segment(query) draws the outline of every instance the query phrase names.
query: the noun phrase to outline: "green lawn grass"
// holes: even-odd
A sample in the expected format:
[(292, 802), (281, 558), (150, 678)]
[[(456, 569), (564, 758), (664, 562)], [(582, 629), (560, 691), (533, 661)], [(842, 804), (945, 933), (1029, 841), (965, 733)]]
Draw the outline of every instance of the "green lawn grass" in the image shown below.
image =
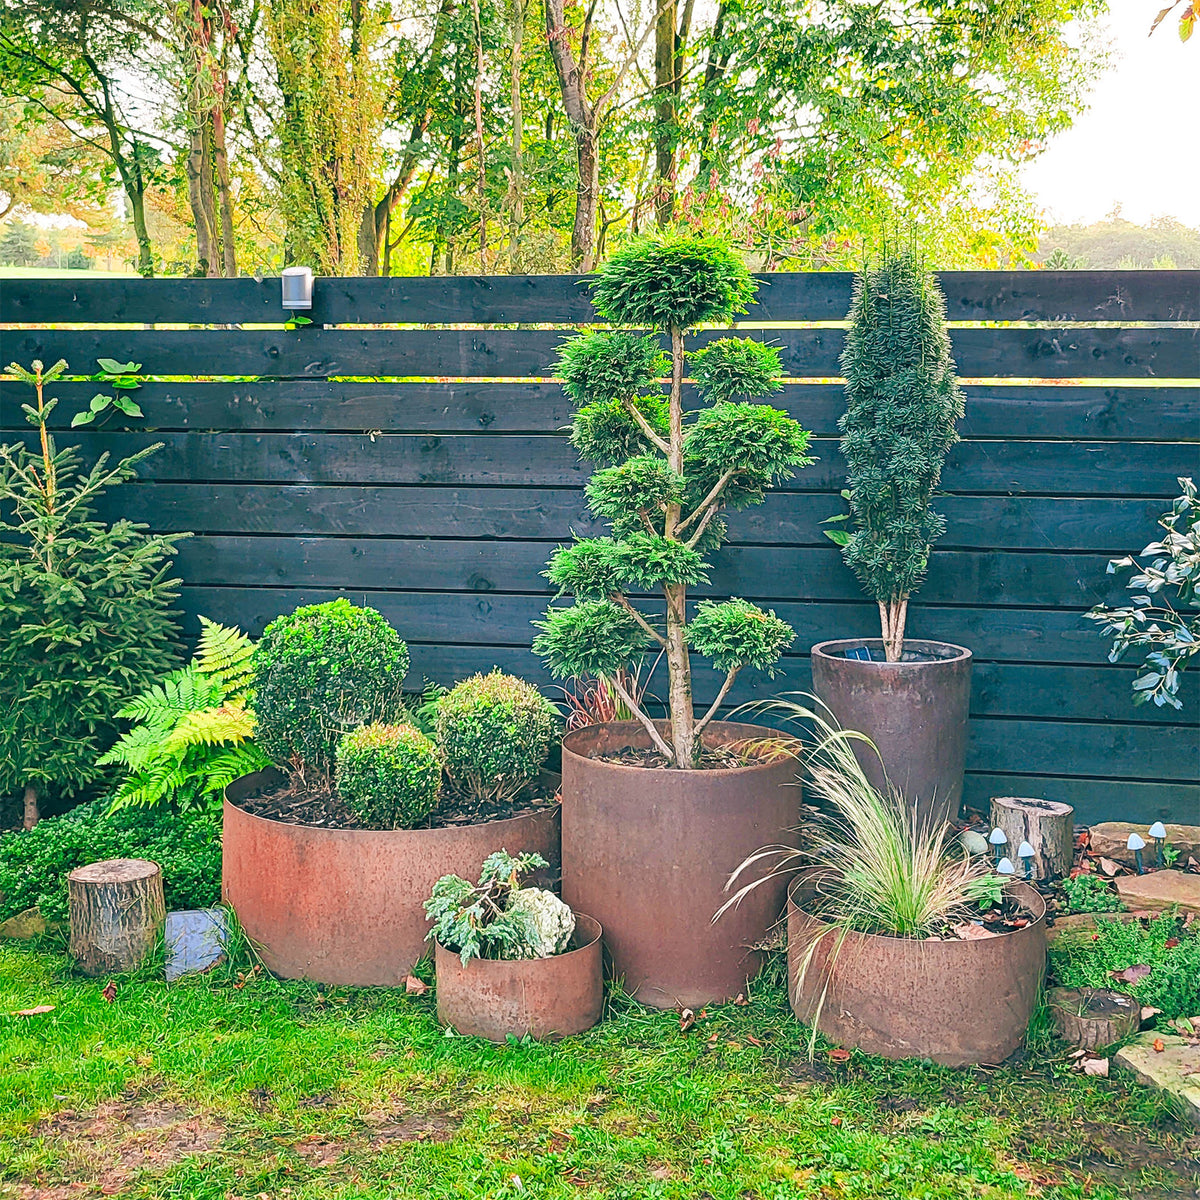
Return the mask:
[[(240, 987), (232, 970), (170, 986), (148, 976), (120, 980), (112, 1003), (101, 994), (105, 981), (82, 980), (51, 947), (0, 946), (0, 1196), (45, 1200), (105, 1195), (203, 1200), (342, 1198), (696, 1200), (790, 1200), (802, 1197), (1194, 1197), (1200, 1141), (1133, 1082), (1076, 1077), (1052, 1048), (999, 1069), (960, 1071), (853, 1056), (847, 1064), (805, 1057), (805, 1031), (787, 1016), (782, 991), (767, 984), (748, 1006), (713, 1009), (686, 1036), (673, 1013), (655, 1013), (618, 996), (598, 1029), (562, 1045), (491, 1044), (446, 1035), (436, 1022), (433, 998), (383, 990), (328, 989), (256, 976)], [(11, 1010), (54, 1004), (49, 1014), (20, 1018)]]

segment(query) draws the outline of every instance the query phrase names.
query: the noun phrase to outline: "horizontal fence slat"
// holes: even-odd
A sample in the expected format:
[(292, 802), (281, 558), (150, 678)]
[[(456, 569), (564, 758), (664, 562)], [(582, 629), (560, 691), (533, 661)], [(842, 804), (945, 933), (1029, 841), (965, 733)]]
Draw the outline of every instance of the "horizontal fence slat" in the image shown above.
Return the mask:
[[(571, 421), (572, 407), (558, 383), (360, 383), (318, 380), (292, 380), (239, 383), (147, 383), (136, 393), (144, 418), (128, 418), (113, 412), (105, 429), (281, 431), (538, 432), (561, 429)], [(1057, 438), (1168, 441), (1200, 437), (1200, 387), (1113, 387), (965, 385), (966, 413), (958, 428), (962, 438)], [(834, 437), (847, 400), (841, 384), (789, 384), (769, 400), (818, 436)], [(51, 416), (52, 427), (63, 430), (98, 390), (96, 383), (64, 383), (52, 389), (61, 402)], [(27, 386), (0, 381), (0, 425), (19, 425), (19, 405), (31, 397)], [(695, 395), (689, 386), (685, 403), (695, 406)]]
[[(949, 320), (1063, 321), (1190, 321), (1200, 319), (1200, 272), (1192, 271), (940, 272)], [(313, 317), (327, 323), (494, 322), (591, 321), (594, 315), (585, 281), (577, 276), (460, 276), (371, 279), (316, 278)], [(279, 280), (91, 279), (7, 279), (0, 294), (0, 323), (88, 322), (261, 323), (282, 320)], [(843, 320), (849, 306), (852, 276), (844, 272), (763, 274), (753, 315), (764, 320)]]
[[(77, 444), (89, 459), (106, 450), (116, 458), (157, 442), (164, 448), (140, 466), (140, 478), (163, 481), (476, 485), (480, 486), (583, 487), (592, 472), (563, 435), (248, 434), (232, 433), (72, 433), (59, 435), (59, 445)], [(1197, 474), (1200, 445), (1188, 443), (1018, 442), (978, 440), (958, 443), (950, 452), (941, 480), (944, 491), (977, 494), (1112, 495), (1172, 497), (1178, 493), (1177, 477)], [(838, 442), (814, 438), (810, 449), (817, 461), (786, 483), (789, 491), (837, 491), (846, 483)], [(34, 433), (15, 431), (7, 437), (32, 441)]]
[[(388, 590), (548, 593), (542, 574), (551, 545), (544, 542), (411, 539), (220, 536), (198, 536), (181, 542), (178, 568), (187, 582), (245, 586), (336, 587)], [(995, 606), (1087, 606), (1122, 595), (1120, 580), (1106, 574), (1107, 556), (1061, 553), (935, 551), (921, 596), (924, 602), (975, 605), (982, 596)], [(772, 547), (728, 546), (715, 558), (709, 587), (696, 592), (767, 600), (798, 595), (817, 600), (855, 600), (861, 597), (856, 580), (832, 545), (826, 548), (798, 548), (784, 552)]]
[(992, 797), (1023, 795), (1069, 804), (1074, 807), (1076, 826), (1117, 819), (1147, 826), (1155, 821), (1190, 821), (1200, 809), (1200, 785), (1193, 783), (1167, 782), (1147, 782), (1114, 778), (1109, 774), (1095, 778), (1080, 778), (968, 772), (964, 784), (964, 804), (986, 814)]
[[(476, 538), (557, 539), (608, 534), (608, 524), (590, 514), (582, 489), (390, 487), (350, 486), (137, 483), (111, 494), (99, 505), (102, 516), (146, 522), (155, 532)], [(1124, 554), (1141, 548), (1153, 535), (1165, 501), (1108, 498), (968, 496), (939, 496), (935, 508), (947, 518), (947, 532), (938, 544), (944, 549), (1067, 549)], [(792, 546), (827, 544), (822, 522), (847, 510), (837, 493), (771, 493), (755, 508), (728, 514), (729, 533), (733, 541)]]
[[(297, 589), (189, 584), (182, 587), (180, 604), (190, 621), (184, 633), (191, 639), (200, 631), (195, 617), (203, 615), (227, 624), (240, 624), (256, 638), (271, 619), (300, 605), (326, 602), (342, 594), (377, 609), (405, 638), (425, 642), (523, 646), (533, 637), (532, 621), (541, 618), (548, 605), (548, 596), (458, 592), (440, 593), (305, 588)], [(910, 610), (907, 629), (911, 636), (969, 646), (978, 660), (1010, 658), (1040, 664), (1105, 664), (1108, 644), (1078, 610), (946, 607), (928, 604), (923, 594)], [(818, 642), (837, 638), (878, 636), (878, 612), (875, 604), (860, 597), (849, 601), (771, 600), (770, 607), (797, 630), (796, 648), (801, 651)], [(1127, 681), (1133, 678), (1131, 667), (1123, 668)]]
[[(355, 330), (308, 327), (297, 330), (19, 330), (6, 336), (6, 354), (22, 362), (66, 360), (76, 373), (93, 373), (101, 356), (139, 362), (145, 374), (291, 377), (374, 376), (480, 378), (550, 377), (566, 330)], [(1195, 379), (1200, 372), (1200, 329), (1159, 327), (1097, 328), (1030, 328), (1009, 327), (955, 329), (950, 336), (960, 377)], [(801, 377), (838, 377), (843, 330), (834, 328), (746, 329), (741, 334), (778, 345), (786, 375)], [(689, 340), (693, 348), (706, 344), (723, 333), (711, 330)]]

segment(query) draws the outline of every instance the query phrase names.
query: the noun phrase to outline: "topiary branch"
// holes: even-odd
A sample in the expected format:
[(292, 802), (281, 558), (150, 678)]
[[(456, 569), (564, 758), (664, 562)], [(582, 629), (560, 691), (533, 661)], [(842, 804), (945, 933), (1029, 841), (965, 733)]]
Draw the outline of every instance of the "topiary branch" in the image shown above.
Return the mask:
[(646, 633), (662, 647), (666, 647), (666, 639), (646, 621), (642, 615), (622, 593), (614, 593), (609, 596), (609, 600), (626, 610)]
[(630, 398), (622, 398), (621, 402), (624, 409), (635, 421), (648, 441), (670, 459), (671, 453), (671, 445), (657, 433), (646, 417)]
[(705, 728), (715, 716), (741, 670), (741, 666), (735, 666), (728, 673), (712, 704), (701, 719), (696, 723), (696, 732), (698, 737)]
[(607, 678), (607, 682), (611, 685), (635, 717), (647, 731), (652, 741), (668, 761), (676, 761), (675, 751), (662, 737), (653, 721), (642, 709), (636, 700), (623, 685), (617, 673)]
[(677, 526), (675, 531), (677, 535), (681, 534), (685, 529), (703, 513), (705, 517), (698, 532), (688, 544), (694, 546), (700, 533), (716, 511), (716, 501), (737, 472), (735, 468), (730, 468), (723, 473), (705, 497), (689, 516), (681, 521)]

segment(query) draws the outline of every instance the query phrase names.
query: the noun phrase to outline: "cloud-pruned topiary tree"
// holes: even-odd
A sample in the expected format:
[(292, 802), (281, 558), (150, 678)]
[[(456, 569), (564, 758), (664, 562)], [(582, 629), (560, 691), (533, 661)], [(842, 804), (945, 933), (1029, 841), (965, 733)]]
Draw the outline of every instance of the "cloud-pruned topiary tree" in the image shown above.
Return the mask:
[(849, 316), (850, 323), (841, 360), (846, 383), (847, 408), (839, 423), (842, 452), (847, 464), (850, 508), (856, 531), (829, 534), (843, 548), (844, 559), (879, 605), (886, 660), (894, 663), (902, 657), (908, 599), (924, 580), (932, 545), (945, 531), (945, 519), (931, 508), (947, 452), (958, 439), (954, 425), (963, 414), (964, 400), (957, 383), (946, 326), (944, 298), (932, 273), (915, 252), (885, 250), (877, 263), (866, 268), (856, 279)]
[[(807, 464), (808, 433), (779, 409), (749, 402), (778, 390), (782, 367), (777, 350), (747, 339), (724, 338), (686, 355), (684, 333), (704, 323), (727, 323), (748, 305), (757, 287), (738, 255), (714, 238), (635, 242), (610, 258), (593, 279), (593, 302), (599, 314), (616, 326), (653, 330), (645, 334), (619, 330), (581, 334), (564, 345), (558, 366), (568, 395), (577, 403), (571, 439), (584, 458), (600, 465), (586, 488), (590, 508), (612, 526), (612, 536), (584, 539), (556, 550), (545, 574), (574, 605), (549, 609), (534, 645), (557, 678), (599, 674), (611, 683), (671, 765), (688, 770), (699, 766), (701, 738), (743, 667), (770, 671), (795, 634), (785, 621), (743, 600), (701, 601), (689, 623), (687, 616), (688, 589), (709, 582), (703, 554), (724, 542), (726, 531), (719, 512), (759, 504), (767, 488)], [(650, 651), (662, 651), (669, 673), (669, 730), (665, 736), (620, 681), (619, 671)], [(690, 649), (708, 657), (725, 676), (714, 701), (700, 718), (693, 708)], [(661, 592), (666, 608), (661, 622), (643, 612), (630, 597)], [(695, 386), (708, 407), (684, 413), (683, 382), (689, 362)], [(665, 398), (659, 381), (667, 374), (672, 382)], [(664, 333), (669, 340), (669, 356), (659, 346)]]

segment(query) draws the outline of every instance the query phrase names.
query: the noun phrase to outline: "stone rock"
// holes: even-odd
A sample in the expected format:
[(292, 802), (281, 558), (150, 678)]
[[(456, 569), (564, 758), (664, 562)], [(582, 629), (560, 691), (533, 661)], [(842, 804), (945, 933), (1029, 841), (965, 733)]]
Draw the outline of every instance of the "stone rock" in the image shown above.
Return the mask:
[[(1141, 1083), (1167, 1094), (1175, 1099), (1185, 1117), (1200, 1127), (1200, 1046), (1191, 1046), (1177, 1035), (1150, 1030), (1139, 1035), (1117, 1053), (1114, 1060), (1117, 1065), (1131, 1071)], [(1154, 1045), (1155, 1039), (1161, 1039), (1164, 1049), (1156, 1052)]]
[(169, 983), (187, 973), (207, 971), (225, 958), (224, 943), (227, 931), (225, 912), (221, 907), (197, 910), (184, 910), (171, 912), (166, 915), (164, 931), (166, 954), (165, 977)]
[(1138, 919), (1132, 912), (1103, 912), (1101, 913), (1075, 913), (1056, 916), (1054, 925), (1047, 928), (1046, 937), (1048, 942), (1053, 942), (1059, 939), (1090, 938), (1101, 921), (1132, 921)]
[(1131, 909), (1158, 912), (1177, 904), (1181, 911), (1190, 911), (1200, 913), (1200, 875), (1190, 874), (1175, 870), (1162, 870), (1140, 875), (1118, 876), (1115, 881), (1118, 895)]
[[(1148, 825), (1123, 822), (1105, 822), (1090, 827), (1089, 850), (1093, 856), (1107, 857), (1130, 866), (1134, 865), (1133, 852), (1128, 849), (1126, 844), (1130, 833), (1136, 833), (1146, 840), (1147, 845), (1143, 853), (1143, 861), (1147, 867), (1155, 863), (1155, 846), (1148, 834)], [(1190, 854), (1200, 862), (1200, 826), (1172, 824), (1166, 824), (1167, 844), (1180, 852), (1179, 865), (1184, 867)]]
[(37, 906), (24, 910), (0, 924), (0, 938), (31, 939), (47, 932), (48, 925)]

